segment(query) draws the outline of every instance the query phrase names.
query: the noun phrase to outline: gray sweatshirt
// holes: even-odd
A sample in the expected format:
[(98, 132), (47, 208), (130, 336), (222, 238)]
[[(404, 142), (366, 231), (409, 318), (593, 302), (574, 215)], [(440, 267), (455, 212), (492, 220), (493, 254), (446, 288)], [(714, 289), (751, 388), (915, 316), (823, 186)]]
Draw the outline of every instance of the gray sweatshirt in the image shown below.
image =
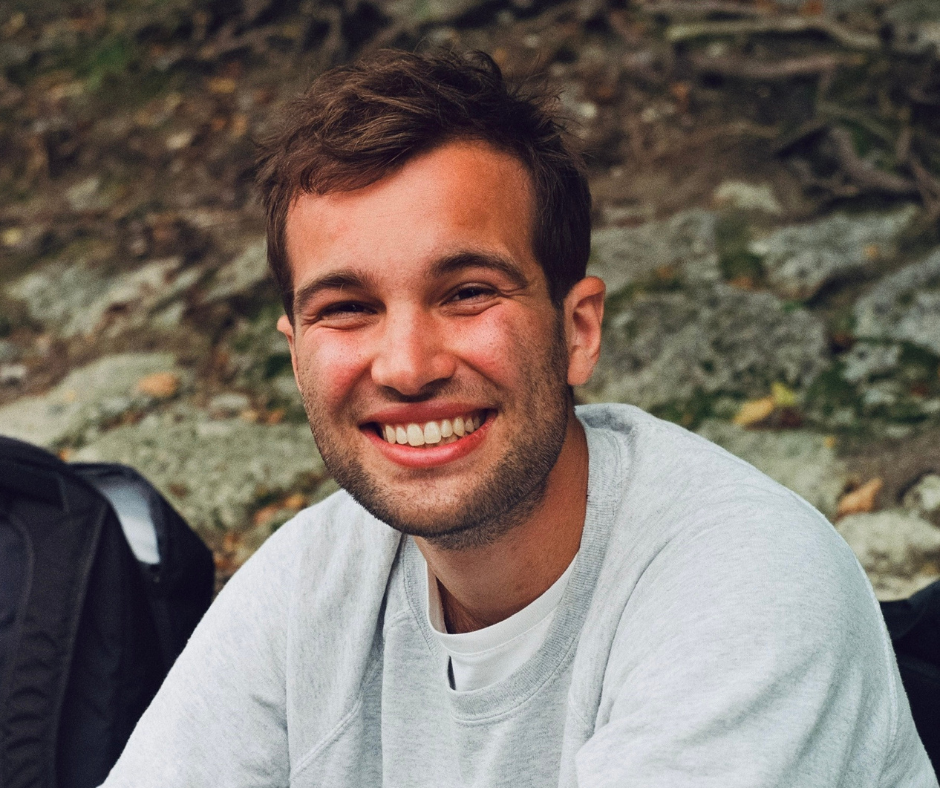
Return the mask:
[(829, 523), (805, 502), (720, 448), (629, 406), (592, 406), (578, 409), (587, 430), (590, 461), (588, 503), (580, 554), (543, 646), (504, 681), (470, 692), (453, 691), (447, 678), (447, 661), (426, 619), (422, 561), (413, 542), (378, 521), (342, 492), (303, 512), (277, 532), (230, 582), (198, 628), (105, 784), (107, 788), (383, 786), (609, 786), (751, 788), (775, 786), (909, 786), (936, 788), (937, 782), (914, 726), (876, 599), (860, 565)]

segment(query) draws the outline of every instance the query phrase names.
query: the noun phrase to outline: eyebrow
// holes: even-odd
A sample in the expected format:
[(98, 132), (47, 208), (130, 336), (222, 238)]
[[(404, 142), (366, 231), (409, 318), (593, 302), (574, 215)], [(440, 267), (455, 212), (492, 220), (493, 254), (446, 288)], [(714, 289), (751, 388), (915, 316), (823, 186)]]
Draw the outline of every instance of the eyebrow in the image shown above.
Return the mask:
[(432, 278), (439, 277), (459, 272), (469, 268), (482, 268), (501, 273), (511, 280), (514, 286), (522, 289), (529, 285), (528, 278), (518, 264), (511, 260), (499, 255), (484, 252), (468, 251), (462, 251), (444, 257), (436, 261), (432, 266), (429, 273)]
[[(498, 272), (510, 279), (514, 286), (521, 289), (529, 286), (529, 281), (519, 266), (514, 261), (495, 254), (473, 251), (461, 251), (443, 257), (434, 262), (427, 275), (433, 279), (456, 273), (471, 268), (483, 268)], [(327, 273), (299, 287), (294, 295), (295, 309), (301, 309), (319, 293), (325, 290), (354, 290), (365, 291), (378, 289), (378, 282), (371, 273), (351, 269), (343, 269)]]
[(294, 294), (295, 309), (301, 309), (320, 292), (326, 290), (363, 290), (374, 289), (377, 284), (374, 277), (370, 274), (349, 269), (344, 269), (328, 273), (301, 286)]

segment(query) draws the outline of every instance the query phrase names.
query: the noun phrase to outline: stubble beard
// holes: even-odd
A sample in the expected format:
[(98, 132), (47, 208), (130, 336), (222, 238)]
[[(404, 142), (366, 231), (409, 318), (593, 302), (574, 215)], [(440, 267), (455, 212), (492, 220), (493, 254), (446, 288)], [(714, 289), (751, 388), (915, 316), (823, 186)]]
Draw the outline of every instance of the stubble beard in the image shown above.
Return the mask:
[[(472, 549), (492, 544), (528, 519), (544, 500), (549, 478), (564, 445), (572, 402), (571, 391), (566, 382), (568, 359), (561, 319), (556, 322), (550, 349), (530, 378), (533, 383), (525, 402), (517, 409), (516, 417), (527, 421), (519, 425), (503, 455), (489, 473), (471, 488), (457, 493), (460, 503), (451, 503), (447, 507), (431, 505), (424, 509), (424, 517), (402, 505), (401, 494), (383, 485), (381, 480), (368, 472), (356, 454), (340, 441), (329, 435), (327, 415), (311, 393), (302, 387), (301, 393), (311, 430), (325, 464), (338, 484), (372, 515), (400, 532), (422, 538), (442, 549), (456, 551)], [(441, 514), (435, 518), (430, 511), (436, 508)], [(530, 348), (529, 358), (537, 354), (536, 348)]]

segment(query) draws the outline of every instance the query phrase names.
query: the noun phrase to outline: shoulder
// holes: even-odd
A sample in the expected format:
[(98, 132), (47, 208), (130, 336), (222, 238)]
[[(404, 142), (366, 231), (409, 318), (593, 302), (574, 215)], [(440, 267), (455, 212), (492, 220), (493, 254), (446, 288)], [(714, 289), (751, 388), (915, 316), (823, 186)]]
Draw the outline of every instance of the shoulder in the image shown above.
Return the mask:
[[(354, 587), (365, 588), (371, 580), (383, 586), (399, 546), (400, 534), (372, 516), (344, 491), (340, 490), (322, 501), (303, 510), (273, 533), (235, 575), (222, 592), (251, 596), (263, 588), (267, 594), (278, 588), (285, 604), (291, 599), (301, 595), (308, 602), (311, 595), (338, 594), (354, 591)], [(354, 576), (356, 581), (345, 592), (325, 581), (331, 578), (340, 581), (351, 581)]]
[(747, 463), (700, 437), (628, 406), (602, 406), (588, 411), (586, 423), (616, 445), (620, 471), (608, 473), (618, 462), (605, 461), (597, 486), (612, 485), (618, 503), (611, 527), (601, 580), (621, 584), (629, 577), (629, 595), (636, 601), (677, 581), (692, 585), (700, 602), (725, 603), (733, 599), (747, 600), (749, 610), (776, 600), (815, 602), (807, 615), (822, 614), (831, 602), (842, 609), (847, 605), (870, 614), (877, 613), (877, 603), (861, 567), (833, 526), (812, 506)]
[(635, 735), (662, 724), (656, 758), (668, 751), (679, 757), (688, 739), (710, 740), (710, 751), (727, 754), (744, 742), (766, 741), (779, 755), (751, 762), (786, 773), (786, 759), (802, 751), (793, 768), (807, 779), (834, 770), (833, 763), (852, 763), (851, 774), (876, 775), (892, 749), (911, 740), (897, 734), (905, 706), (891, 646), (870, 584), (850, 549), (827, 520), (801, 498), (708, 441), (629, 407), (606, 406), (579, 416), (602, 437), (603, 474), (597, 485), (617, 488), (608, 538), (581, 644), (583, 674), (574, 681), (588, 716), (610, 731)]
[(592, 465), (598, 460), (593, 472), (593, 493), (616, 498), (616, 521), (609, 547), (616, 552), (621, 543), (628, 544), (633, 559), (685, 548), (695, 551), (698, 540), (712, 544), (717, 540), (777, 553), (791, 548), (816, 554), (820, 562), (828, 562), (838, 555), (840, 563), (856, 564), (850, 550), (829, 522), (807, 502), (744, 461), (698, 435), (626, 405), (604, 405), (578, 409), (578, 414), (588, 429)]

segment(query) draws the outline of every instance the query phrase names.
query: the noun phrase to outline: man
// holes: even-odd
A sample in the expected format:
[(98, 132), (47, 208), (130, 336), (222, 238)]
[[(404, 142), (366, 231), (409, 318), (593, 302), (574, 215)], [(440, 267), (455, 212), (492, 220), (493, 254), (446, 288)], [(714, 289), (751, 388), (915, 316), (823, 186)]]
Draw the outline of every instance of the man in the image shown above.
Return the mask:
[(876, 601), (860, 566), (829, 524), (807, 504), (740, 461), (689, 433), (627, 406), (573, 407), (571, 386), (587, 382), (599, 354), (604, 285), (586, 274), (590, 200), (581, 166), (543, 100), (511, 90), (488, 58), (387, 53), (322, 76), (262, 147), (259, 177), (268, 212), (268, 254), (286, 306), (278, 326), (289, 342), (295, 374), (318, 448), (343, 490), (281, 528), (229, 583), (198, 629), (111, 775), (107, 786), (748, 786), (937, 786), (913, 724)]

